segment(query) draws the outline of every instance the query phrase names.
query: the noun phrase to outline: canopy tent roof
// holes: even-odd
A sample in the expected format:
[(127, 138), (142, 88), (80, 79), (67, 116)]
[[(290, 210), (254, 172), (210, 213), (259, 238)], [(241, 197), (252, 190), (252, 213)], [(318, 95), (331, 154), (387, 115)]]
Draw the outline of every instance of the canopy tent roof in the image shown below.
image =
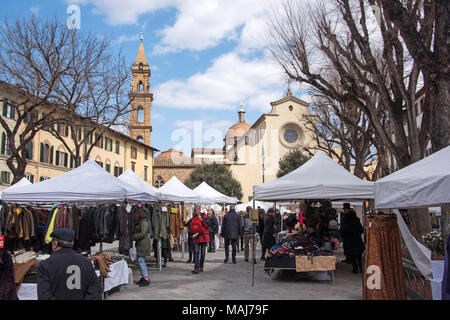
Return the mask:
[(374, 183), (360, 179), (352, 174), (333, 160), (320, 150), (317, 154), (300, 167), (280, 178), (270, 182), (253, 186), (254, 196), (256, 200), (271, 201), (290, 200), (313, 199), (374, 199)]
[(28, 185), (32, 185), (32, 183), (25, 177), (23, 177), (23, 178), (13, 185), (1, 191), (0, 192), (0, 197), (2, 193), (7, 190), (13, 190), (19, 187), (25, 186)]
[(419, 161), (397, 171), (379, 180), (375, 184), (375, 207), (378, 209), (427, 207), (438, 206), (450, 203), (450, 146), (449, 146)]
[(194, 189), (193, 190), (204, 197), (212, 199), (214, 203), (227, 204), (235, 204), (237, 203), (237, 199), (232, 197), (229, 197), (221, 193), (210, 186), (204, 181), (201, 184)]
[(196, 203), (203, 203), (208, 204), (206, 203), (212, 204), (213, 202), (212, 200), (203, 196), (192, 190), (186, 186), (174, 175), (170, 180), (157, 190), (161, 192), (161, 200), (177, 202)]
[(68, 172), (47, 180), (34, 184), (26, 186), (18, 187), (12, 190), (5, 190), (2, 194), (2, 200), (8, 202), (34, 203), (91, 202), (95, 203), (113, 201), (128, 199), (143, 201), (151, 201), (149, 196), (132, 186), (120, 180), (104, 170), (94, 160), (88, 160), (80, 166)]
[(152, 198), (152, 200), (150, 200), (155, 202), (159, 200), (161, 196), (161, 194), (158, 190), (158, 189), (150, 185), (141, 179), (133, 170), (129, 168), (123, 173), (118, 177), (118, 179), (128, 184), (133, 186), (139, 190), (148, 194), (148, 196)]
[[(246, 208), (249, 206), (253, 208), (253, 200), (250, 200), (250, 201), (244, 204), (240, 204), (236, 206), (236, 211), (246, 211)], [(270, 208), (272, 207), (270, 206), (265, 203), (264, 202), (255, 200), (255, 209), (257, 209), (259, 207), (265, 210), (266, 211)]]

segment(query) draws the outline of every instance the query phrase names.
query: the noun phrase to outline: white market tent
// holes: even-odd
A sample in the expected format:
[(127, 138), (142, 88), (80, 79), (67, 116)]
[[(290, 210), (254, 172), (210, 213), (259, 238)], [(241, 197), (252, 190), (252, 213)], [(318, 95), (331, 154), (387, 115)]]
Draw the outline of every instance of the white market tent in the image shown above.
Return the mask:
[(155, 202), (159, 200), (161, 196), (161, 194), (158, 190), (158, 189), (150, 185), (141, 179), (133, 170), (129, 168), (123, 173), (118, 177), (118, 179), (128, 184), (133, 186), (139, 190), (148, 194), (152, 199), (153, 200), (150, 200)]
[(404, 208), (431, 207), (450, 203), (450, 146), (449, 146), (423, 159), (397, 171), (379, 180), (375, 184), (375, 209)]
[(32, 184), (27, 178), (23, 177), (23, 178), (13, 185), (1, 191), (0, 192), (0, 197), (3, 192), (7, 190), (13, 190), (19, 187), (20, 187), (28, 185), (32, 185)]
[(4, 190), (2, 194), (2, 200), (8, 202), (28, 203), (32, 202), (36, 203), (91, 202), (100, 202), (117, 201), (127, 199), (142, 201), (151, 201), (149, 195), (122, 181), (107, 172), (92, 160), (88, 160), (80, 166), (68, 172), (47, 180), (34, 184), (26, 186), (18, 187), (12, 190)]
[[(253, 208), (253, 200), (250, 201), (244, 204), (240, 204), (236, 206), (236, 211), (246, 211), (246, 208), (249, 206)], [(266, 211), (270, 208), (272, 207), (268, 205), (267, 204), (261, 201), (255, 200), (255, 209), (259, 207), (265, 210)]]
[(180, 202), (204, 204), (212, 204), (213, 202), (211, 199), (204, 197), (186, 186), (174, 175), (170, 180), (157, 190), (161, 193), (161, 200), (165, 201)]
[(213, 203), (228, 204), (235, 204), (237, 203), (237, 199), (232, 197), (229, 197), (221, 193), (210, 186), (204, 181), (200, 184), (200, 185), (193, 189), (196, 192), (204, 197), (212, 199)]
[(317, 154), (300, 167), (282, 177), (270, 182), (253, 186), (254, 198), (258, 200), (267, 201), (276, 201), (308, 199), (361, 199), (366, 200), (374, 198), (374, 182), (367, 181), (360, 179), (352, 174), (333, 160), (320, 150)]

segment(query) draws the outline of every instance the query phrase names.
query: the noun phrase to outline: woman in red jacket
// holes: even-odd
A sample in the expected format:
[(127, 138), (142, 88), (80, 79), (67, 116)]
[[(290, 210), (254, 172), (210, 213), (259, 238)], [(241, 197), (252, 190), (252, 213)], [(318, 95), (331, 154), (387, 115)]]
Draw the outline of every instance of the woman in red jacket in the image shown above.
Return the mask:
[(209, 226), (207, 223), (207, 216), (202, 217), (200, 213), (200, 207), (195, 205), (194, 215), (190, 227), (190, 233), (193, 234), (194, 250), (194, 258), (195, 264), (194, 269), (191, 273), (198, 274), (199, 272), (203, 272), (203, 268), (205, 259), (206, 251), (206, 247), (210, 240), (209, 235)]

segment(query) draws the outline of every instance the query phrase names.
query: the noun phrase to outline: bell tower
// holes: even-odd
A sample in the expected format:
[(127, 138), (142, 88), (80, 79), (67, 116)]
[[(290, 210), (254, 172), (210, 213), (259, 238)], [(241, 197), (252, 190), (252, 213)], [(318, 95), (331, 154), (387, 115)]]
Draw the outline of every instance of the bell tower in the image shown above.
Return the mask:
[(144, 143), (150, 146), (151, 130), (152, 132), (151, 121), (151, 103), (153, 100), (153, 95), (151, 92), (149, 79), (151, 75), (151, 72), (145, 55), (143, 43), (143, 36), (141, 32), (140, 45), (136, 60), (132, 67), (132, 75), (133, 79), (130, 87), (129, 98), (133, 100), (130, 105), (131, 110), (130, 113), (129, 132), (131, 137)]

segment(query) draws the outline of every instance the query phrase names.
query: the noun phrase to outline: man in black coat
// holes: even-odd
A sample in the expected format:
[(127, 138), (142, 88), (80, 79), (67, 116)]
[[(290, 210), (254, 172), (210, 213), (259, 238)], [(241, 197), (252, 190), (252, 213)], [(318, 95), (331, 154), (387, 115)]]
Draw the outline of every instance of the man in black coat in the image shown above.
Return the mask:
[(52, 240), (52, 253), (51, 257), (39, 263), (37, 277), (38, 300), (100, 300), (102, 291), (100, 281), (91, 262), (85, 257), (73, 251), (74, 232), (69, 229), (57, 229), (51, 234)]
[(347, 216), (341, 233), (343, 238), (344, 246), (344, 250), (348, 256), (349, 261), (353, 266), (353, 273), (357, 273), (362, 272), (362, 254), (365, 248), (364, 242), (362, 240), (361, 235), (363, 234), (364, 230), (359, 218), (357, 216), (355, 211), (351, 209), (346, 215)]
[(222, 226), (221, 231), (221, 235), (224, 239), (225, 247), (225, 258), (224, 263), (227, 263), (229, 259), (229, 246), (231, 242), (232, 248), (232, 261), (235, 265), (236, 261), (236, 255), (238, 243), (239, 236), (242, 235), (241, 217), (235, 212), (234, 206), (232, 206), (230, 210), (223, 218)]

